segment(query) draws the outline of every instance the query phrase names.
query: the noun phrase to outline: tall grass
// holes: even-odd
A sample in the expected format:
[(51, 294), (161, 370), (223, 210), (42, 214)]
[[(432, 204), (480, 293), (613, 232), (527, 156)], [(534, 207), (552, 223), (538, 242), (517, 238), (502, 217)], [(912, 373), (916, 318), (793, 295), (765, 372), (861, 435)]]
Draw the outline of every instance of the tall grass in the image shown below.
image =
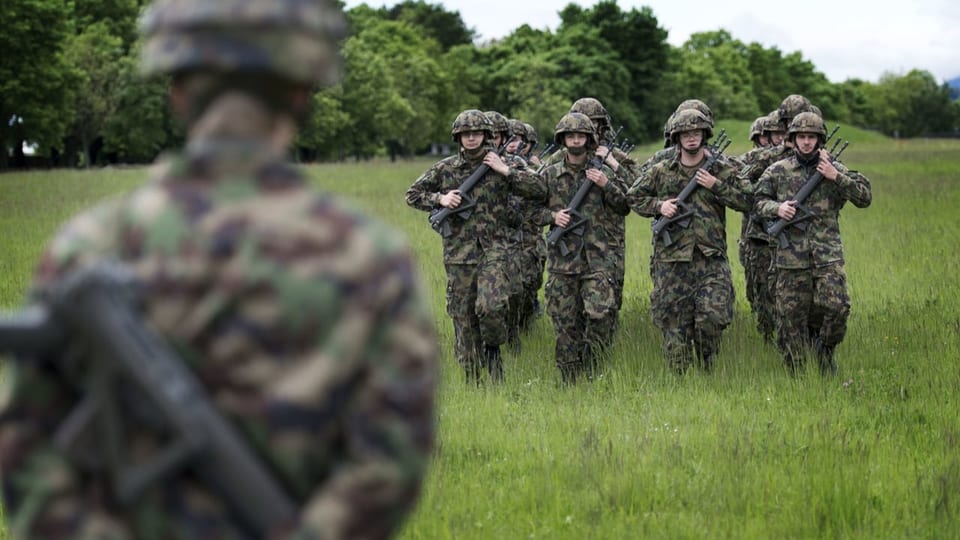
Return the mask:
[[(844, 127), (840, 134), (854, 141), (843, 160), (872, 179), (875, 201), (869, 209), (845, 208), (841, 219), (853, 307), (846, 341), (838, 348), (839, 377), (823, 379), (813, 370), (796, 378), (786, 375), (777, 352), (758, 337), (743, 294), (743, 277), (735, 253), (740, 217), (729, 214), (730, 253), (737, 289), (736, 318), (725, 335), (717, 371), (675, 378), (661, 361), (659, 333), (649, 321), (649, 222), (634, 215), (628, 218), (627, 282), (619, 336), (599, 380), (561, 389), (553, 362), (553, 330), (547, 318), (538, 318), (519, 353), (506, 353), (506, 383), (497, 387), (467, 388), (451, 354), (452, 328), (445, 314), (440, 239), (427, 225), (426, 214), (405, 207), (402, 194), (431, 161), (308, 166), (312, 181), (406, 232), (416, 253), (443, 343), (438, 446), (419, 506), (402, 531), (401, 538), (957, 538), (960, 522), (960, 271), (958, 209), (960, 201), (960, 142), (920, 141), (895, 142)], [(0, 174), (0, 306), (12, 307), (21, 301), (37, 252), (64, 217), (95, 200), (134, 187), (142, 170)], [(741, 140), (747, 124), (728, 123), (728, 133)], [(651, 145), (634, 151), (641, 158), (656, 149)]]

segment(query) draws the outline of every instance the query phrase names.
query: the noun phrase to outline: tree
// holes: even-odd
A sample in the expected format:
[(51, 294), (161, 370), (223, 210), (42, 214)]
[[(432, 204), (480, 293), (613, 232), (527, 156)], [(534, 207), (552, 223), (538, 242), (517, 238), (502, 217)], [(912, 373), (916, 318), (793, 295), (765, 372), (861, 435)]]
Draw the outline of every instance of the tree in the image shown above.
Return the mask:
[(678, 76), (676, 82), (681, 98), (677, 102), (690, 98), (701, 99), (710, 106), (715, 118), (731, 118), (750, 120), (769, 111), (760, 109), (753, 86), (753, 76), (750, 70), (745, 47), (742, 42), (733, 39), (726, 30), (693, 34), (680, 50), (677, 60)]
[(938, 84), (929, 72), (921, 70), (912, 70), (905, 77), (886, 73), (869, 93), (873, 109), (876, 113), (877, 127), (886, 134), (902, 137), (913, 137), (927, 133), (937, 133), (952, 132), (954, 128), (954, 108), (950, 96), (949, 87), (945, 84)]
[(104, 141), (103, 152), (114, 155), (113, 161), (132, 162), (151, 162), (164, 147), (175, 145), (170, 135), (179, 138), (182, 134), (175, 123), (166, 104), (167, 82), (164, 78), (144, 80), (139, 72), (138, 56), (135, 51), (119, 59), (115, 85), (111, 92), (112, 112), (104, 121), (101, 133)]
[(387, 12), (390, 20), (406, 22), (426, 32), (426, 37), (430, 37), (437, 41), (444, 52), (458, 45), (469, 45), (477, 35), (474, 30), (466, 26), (458, 11), (446, 11), (441, 4), (430, 4), (420, 0), (406, 0), (397, 4)]
[(5, 0), (0, 13), (0, 66), (0, 171), (8, 166), (7, 148), (12, 148), (15, 156), (22, 156), (23, 141), (35, 142), (45, 155), (49, 148), (59, 145), (64, 132), (71, 119), (69, 108), (78, 74), (73, 70), (63, 56), (64, 45), (72, 27), (72, 17), (69, 4), (58, 0)]

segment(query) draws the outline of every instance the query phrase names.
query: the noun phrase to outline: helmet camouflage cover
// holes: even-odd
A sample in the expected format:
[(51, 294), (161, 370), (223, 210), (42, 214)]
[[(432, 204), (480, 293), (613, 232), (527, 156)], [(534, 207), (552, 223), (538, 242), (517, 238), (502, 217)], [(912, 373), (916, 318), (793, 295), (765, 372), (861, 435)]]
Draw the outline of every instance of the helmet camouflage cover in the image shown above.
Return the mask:
[(763, 126), (768, 117), (766, 116), (762, 116), (756, 118), (752, 123), (750, 127), (749, 134), (749, 138), (751, 141), (756, 142), (756, 138), (764, 134)]
[(791, 139), (795, 138), (797, 133), (812, 133), (817, 134), (819, 139), (824, 142), (827, 134), (825, 125), (823, 120), (820, 116), (813, 112), (802, 112), (795, 116), (791, 122), (788, 131), (788, 135)]
[(680, 103), (674, 112), (679, 112), (683, 110), (693, 109), (702, 113), (710, 123), (711, 127), (714, 121), (714, 117), (712, 111), (706, 103), (698, 99), (689, 99)]
[(494, 128), (493, 124), (485, 113), (476, 109), (468, 109), (458, 114), (452, 125), (451, 134), (452, 140), (459, 143), (459, 134), (469, 131), (483, 131), (488, 139), (492, 139)]
[(536, 145), (539, 141), (538, 135), (535, 129), (532, 124), (524, 123), (525, 128), (527, 133), (527, 142)]
[(144, 13), (140, 25), (144, 40), (141, 56), (141, 69), (146, 76), (169, 74), (193, 70), (242, 71), (271, 73), (297, 83), (329, 85), (338, 82), (340, 62), (338, 44), (346, 35), (346, 23), (340, 7), (330, 0), (156, 0)]
[(670, 138), (675, 144), (679, 135), (684, 132), (699, 129), (704, 130), (704, 143), (713, 135), (713, 123), (703, 113), (696, 109), (691, 108), (676, 112), (672, 119), (672, 123), (670, 127)]
[(508, 121), (509, 125), (509, 131), (510, 136), (515, 136), (520, 137), (523, 141), (525, 143), (529, 141), (529, 137), (526, 126), (523, 122), (517, 119), (511, 119)]
[(774, 110), (765, 117), (761, 123), (761, 128), (764, 133), (775, 132), (780, 131), (780, 132), (784, 131), (780, 123), (779, 110)]
[(493, 127), (493, 133), (509, 134), (510, 128), (508, 119), (502, 114), (496, 111), (486, 111), (485, 114), (490, 121)]
[(585, 115), (592, 120), (601, 120), (609, 124), (610, 120), (609, 114), (599, 100), (591, 97), (583, 97), (574, 102), (569, 111), (571, 113), (580, 113)]
[(793, 118), (803, 112), (812, 112), (818, 115), (822, 116), (820, 109), (815, 106), (803, 95), (793, 94), (785, 97), (778, 109), (779, 120), (783, 130), (787, 130)]
[(563, 135), (566, 133), (582, 133), (588, 135), (588, 146), (597, 146), (597, 138), (595, 129), (593, 123), (589, 117), (581, 113), (574, 112), (564, 115), (556, 125), (554, 133), (554, 140), (560, 147), (564, 145)]

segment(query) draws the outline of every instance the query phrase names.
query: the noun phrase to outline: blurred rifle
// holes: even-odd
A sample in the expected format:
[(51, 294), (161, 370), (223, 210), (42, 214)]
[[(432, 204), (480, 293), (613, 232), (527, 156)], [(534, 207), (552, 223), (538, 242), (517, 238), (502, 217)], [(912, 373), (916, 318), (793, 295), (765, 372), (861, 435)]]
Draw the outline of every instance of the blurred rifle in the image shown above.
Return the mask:
[[(75, 345), (82, 345), (83, 359), (89, 361), (80, 391), (83, 398), (58, 427), (52, 441), (80, 470), (107, 472), (114, 498), (122, 506), (133, 505), (148, 488), (167, 482), (169, 478), (189, 470), (226, 503), (235, 520), (251, 539), (267, 537), (268, 531), (295, 518), (297, 506), (228, 420), (214, 406), (198, 380), (173, 350), (144, 324), (136, 304), (138, 300), (132, 276), (117, 265), (103, 265), (72, 273), (54, 287), (47, 302), (33, 306), (11, 317), (0, 318), (0, 351), (14, 354), (19, 360), (54, 370), (64, 381), (75, 381), (78, 357), (64, 352)], [(134, 426), (154, 432), (167, 443), (148, 461), (136, 459), (127, 451), (126, 426)]]
[[(674, 224), (682, 228), (688, 228), (694, 211), (686, 202), (690, 195), (699, 187), (695, 172), (677, 197), (677, 211), (675, 215), (669, 218), (662, 215), (655, 219), (652, 224), (653, 237), (661, 236), (666, 246), (672, 245), (673, 241), (667, 229)], [(725, 135), (725, 130), (721, 130), (715, 142), (707, 147), (709, 156), (700, 169), (709, 171), (732, 141)]]

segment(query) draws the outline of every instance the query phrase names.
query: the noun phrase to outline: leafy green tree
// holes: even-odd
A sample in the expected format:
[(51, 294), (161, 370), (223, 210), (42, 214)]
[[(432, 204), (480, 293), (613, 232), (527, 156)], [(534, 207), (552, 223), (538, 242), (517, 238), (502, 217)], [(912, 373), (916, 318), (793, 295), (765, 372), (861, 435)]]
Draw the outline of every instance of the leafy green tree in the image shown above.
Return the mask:
[(25, 140), (37, 144), (42, 154), (47, 155), (50, 148), (58, 145), (71, 119), (68, 107), (73, 99), (73, 91), (78, 75), (70, 66), (63, 54), (65, 44), (72, 28), (70, 4), (57, 0), (4, 0), (0, 13), (0, 108), (0, 171), (8, 166), (7, 148), (12, 148), (16, 157), (22, 157), (22, 145)]
[(105, 120), (102, 131), (103, 141), (103, 152), (112, 155), (111, 161), (134, 162), (140, 163), (152, 161), (163, 148), (174, 146), (176, 141), (171, 139), (182, 137), (179, 127), (175, 124), (167, 104), (167, 81), (163, 77), (145, 81), (139, 72), (139, 62), (136, 52), (121, 58), (118, 62), (117, 78), (111, 93), (111, 101), (114, 106), (112, 112)]
[(314, 161), (318, 159), (344, 159), (341, 137), (348, 132), (353, 121), (351, 115), (344, 109), (344, 94), (342, 84), (332, 87), (324, 88), (314, 94), (312, 110), (298, 134), (297, 143), (299, 159), (306, 161)]
[(77, 29), (81, 32), (88, 27), (97, 24), (105, 24), (109, 35), (121, 38), (124, 52), (130, 51), (137, 39), (136, 21), (142, 6), (146, 4), (148, 0), (74, 0), (75, 20)]
[(387, 12), (389, 19), (406, 22), (425, 31), (427, 36), (432, 38), (439, 43), (442, 51), (446, 51), (457, 45), (468, 45), (472, 43), (476, 35), (474, 30), (466, 26), (458, 11), (448, 11), (440, 4), (433, 4), (418, 0), (406, 0), (395, 5)]
[(760, 108), (753, 86), (753, 78), (746, 53), (747, 49), (743, 43), (734, 39), (725, 29), (713, 32), (694, 33), (682, 47), (678, 65), (681, 85), (687, 92), (683, 99), (696, 98), (703, 100), (710, 106), (716, 118), (734, 118), (744, 120), (751, 120), (760, 114), (770, 112)]
[(117, 92), (123, 55), (121, 38), (111, 35), (108, 25), (101, 21), (88, 26), (79, 34), (71, 37), (68, 41), (66, 58), (81, 75), (73, 103), (73, 121), (68, 133), (78, 144), (84, 156), (83, 165), (87, 168), (95, 162), (91, 150), (97, 138), (101, 137), (107, 121), (117, 110), (118, 100)]
[(666, 70), (670, 47), (667, 41), (667, 31), (660, 27), (650, 7), (622, 11), (615, 0), (602, 0), (591, 8), (585, 9), (570, 3), (560, 13), (561, 25), (557, 33), (563, 33), (566, 28), (579, 24), (598, 29), (600, 38), (604, 40), (618, 56), (618, 62), (626, 69), (629, 80), (625, 96), (610, 107), (611, 113), (626, 124), (626, 131), (639, 136), (650, 136), (660, 131), (659, 118), (663, 107), (661, 82)]
[(954, 128), (954, 109), (947, 84), (939, 84), (929, 72), (922, 70), (911, 70), (908, 74), (901, 76), (886, 73), (869, 93), (878, 128), (886, 134), (901, 137), (914, 137), (922, 134), (951, 132)]

